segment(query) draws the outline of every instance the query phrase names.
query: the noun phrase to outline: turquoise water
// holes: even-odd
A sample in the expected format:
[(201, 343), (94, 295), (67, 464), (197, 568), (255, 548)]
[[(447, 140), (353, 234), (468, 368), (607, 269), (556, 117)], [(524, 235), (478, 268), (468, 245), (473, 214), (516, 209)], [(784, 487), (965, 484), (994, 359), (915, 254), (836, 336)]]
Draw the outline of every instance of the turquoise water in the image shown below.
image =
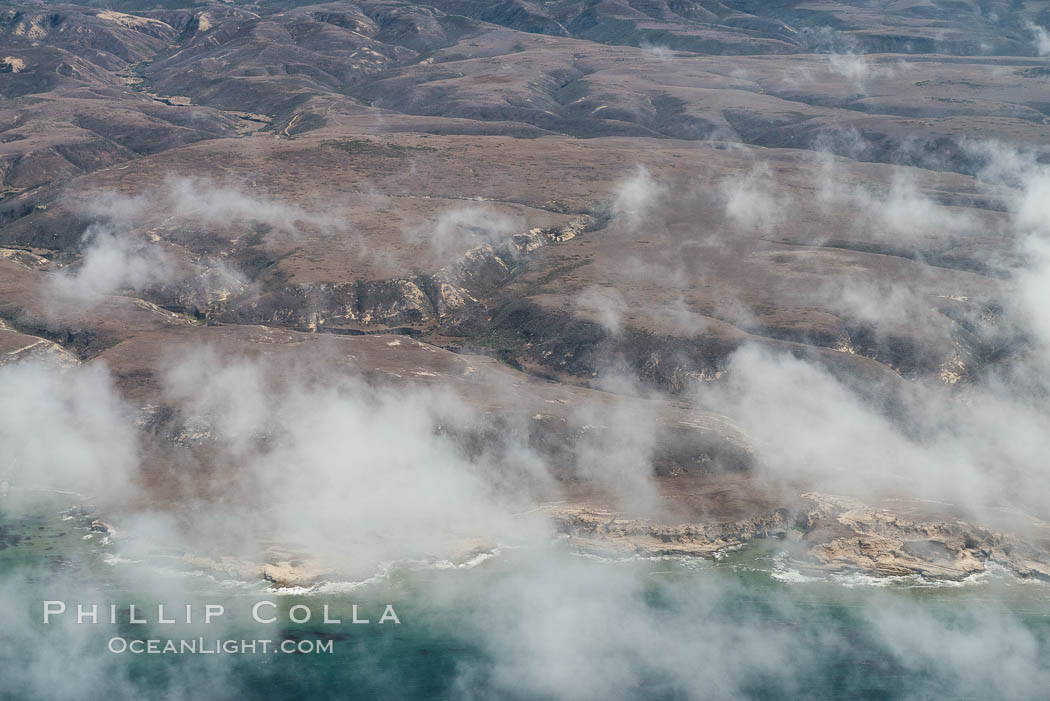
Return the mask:
[[(0, 515), (0, 587), (5, 623), (0, 636), (0, 691), (4, 698), (333, 698), (378, 699), (507, 698), (681, 699), (700, 698), (1045, 698), (1050, 676), (1050, 587), (992, 573), (956, 586), (858, 577), (806, 577), (792, 569), (776, 546), (753, 547), (729, 554), (719, 562), (667, 559), (603, 560), (575, 553), (561, 545), (507, 550), (465, 568), (422, 563), (389, 565), (367, 583), (334, 583), (311, 591), (277, 592), (261, 583), (222, 581), (166, 561), (130, 562), (119, 560), (119, 544), (89, 533), (75, 520), (63, 520), (61, 496), (42, 496), (24, 510)], [(112, 639), (266, 639), (306, 651), (246, 654), (117, 654), (107, 648)], [(109, 602), (117, 603), (122, 622), (129, 603), (154, 620), (157, 603), (169, 602), (168, 614), (193, 605), (195, 624), (74, 624), (70, 612), (45, 627), (41, 619), (44, 599), (103, 604), (100, 617), (107, 619)], [(250, 608), (257, 601), (272, 601), (279, 622), (264, 625), (251, 621)], [(204, 604), (222, 604), (227, 612), (212, 625), (200, 625)], [(313, 620), (300, 626), (287, 620), (293, 606), (308, 606)], [(401, 624), (377, 622), (387, 603), (393, 606)], [(320, 623), (324, 604), (339, 626)], [(368, 625), (350, 624), (354, 604)]]

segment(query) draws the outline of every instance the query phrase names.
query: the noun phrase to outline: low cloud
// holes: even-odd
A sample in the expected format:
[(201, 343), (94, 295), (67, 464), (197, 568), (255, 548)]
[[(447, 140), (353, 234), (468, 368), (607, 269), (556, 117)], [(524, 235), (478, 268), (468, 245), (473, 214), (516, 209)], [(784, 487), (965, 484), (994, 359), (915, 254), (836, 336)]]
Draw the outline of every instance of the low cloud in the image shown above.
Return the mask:
[(222, 184), (208, 178), (197, 177), (171, 176), (154, 193), (130, 195), (110, 192), (93, 193), (83, 206), (82, 211), (88, 215), (102, 218), (117, 226), (126, 228), (143, 224), (190, 223), (213, 228), (223, 228), (238, 222), (251, 222), (268, 226), (280, 233), (295, 234), (303, 227), (312, 227), (323, 230), (332, 230), (341, 226), (341, 218), (335, 213), (322, 213), (308, 210), (296, 204), (281, 201), (264, 193), (250, 192), (243, 188)]
[(612, 202), (612, 210), (615, 215), (623, 217), (628, 227), (635, 228), (652, 212), (666, 192), (666, 188), (656, 181), (645, 167), (638, 165), (633, 174), (623, 179), (616, 185)]
[(638, 393), (638, 386), (627, 378), (612, 376), (604, 379), (602, 387), (611, 393), (614, 401), (605, 405), (584, 405), (577, 408), (573, 417), (575, 424), (579, 426), (579, 440), (575, 448), (576, 469), (579, 476), (596, 486), (612, 499), (616, 508), (630, 513), (650, 515), (659, 512), (660, 504), (659, 495), (652, 478), (652, 458), (656, 448), (657, 427), (655, 416), (640, 409), (638, 403), (627, 399)]
[(869, 80), (894, 78), (899, 70), (907, 68), (909, 64), (899, 61), (894, 64), (885, 63), (861, 54), (851, 53), (832, 53), (827, 56), (830, 73), (844, 78), (855, 92), (864, 95), (868, 94), (868, 84)]
[(923, 192), (914, 172), (909, 169), (896, 169), (890, 179), (889, 188), (849, 182), (844, 171), (844, 166), (833, 157), (826, 154), (820, 157), (816, 200), (826, 213), (848, 211), (852, 213), (854, 228), (883, 241), (911, 245), (962, 234), (974, 233), (982, 224), (969, 213), (939, 204)]
[(773, 172), (768, 165), (763, 163), (755, 167), (745, 176), (728, 178), (721, 183), (720, 190), (723, 197), (726, 217), (738, 226), (746, 229), (769, 230), (786, 219), (791, 210), (791, 201), (779, 191)]
[(1046, 56), (1050, 55), (1050, 33), (1044, 28), (1030, 21), (1025, 24), (1027, 30), (1032, 34), (1036, 52), (1038, 56)]
[(92, 496), (112, 506), (137, 493), (136, 481), (139, 473), (138, 435), (134, 426), (135, 413), (120, 397), (113, 386), (107, 368), (101, 364), (65, 368), (43, 362), (27, 362), (0, 366), (0, 445), (4, 456), (0, 477), (8, 479), (20, 489), (33, 488), (73, 491)]
[(140, 239), (130, 234), (118, 234), (102, 225), (92, 225), (85, 233), (83, 239), (86, 244), (81, 260), (77, 264), (56, 272), (50, 276), (50, 293), (59, 300), (76, 303), (84, 307), (95, 306), (104, 296), (123, 291), (140, 292), (153, 285), (173, 282), (176, 272), (168, 257), (158, 245)]
[(644, 42), (638, 45), (647, 54), (662, 61), (670, 61), (674, 56), (674, 51), (667, 46), (648, 43)]
[(587, 316), (595, 319), (608, 334), (617, 335), (623, 330), (623, 320), (628, 308), (627, 302), (617, 289), (610, 287), (592, 286), (587, 288), (575, 298), (575, 305), (577, 310)]
[(480, 245), (497, 245), (513, 233), (520, 232), (524, 227), (522, 220), (499, 212), (489, 206), (464, 206), (442, 212), (435, 221), (413, 228), (407, 232), (408, 240), (419, 243), (426, 243), (440, 260), (445, 261), (462, 255), (470, 249)]
[[(457, 436), (486, 425), (486, 420), (451, 391), (369, 384), (351, 374), (329, 373), (319, 377), (305, 368), (264, 365), (242, 359), (225, 359), (206, 349), (189, 354), (173, 365), (166, 379), (167, 393), (205, 433), (207, 445), (215, 451), (212, 459), (220, 473), (238, 475), (237, 484), (225, 494), (241, 506), (216, 511), (209, 536), (249, 540), (262, 531), (292, 542), (309, 543), (311, 550), (333, 566), (352, 567), (355, 573), (371, 573), (382, 560), (459, 556), (480, 545), (492, 546), (512, 540), (528, 526), (512, 518), (522, 492), (504, 492), (500, 464), (480, 465), (461, 449)], [(548, 479), (542, 464), (517, 462), (541, 470), (532, 481)]]

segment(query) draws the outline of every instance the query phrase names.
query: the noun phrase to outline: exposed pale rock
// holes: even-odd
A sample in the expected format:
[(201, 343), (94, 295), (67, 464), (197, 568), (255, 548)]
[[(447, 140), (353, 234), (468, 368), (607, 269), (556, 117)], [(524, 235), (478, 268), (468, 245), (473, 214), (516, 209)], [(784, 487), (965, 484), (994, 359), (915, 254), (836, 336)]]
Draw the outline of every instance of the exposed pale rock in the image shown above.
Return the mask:
[(294, 587), (308, 587), (317, 583), (324, 572), (315, 560), (292, 560), (284, 559), (261, 563), (230, 556), (221, 556), (214, 558), (185, 554), (184, 561), (190, 566), (227, 576), (233, 579), (244, 581), (266, 580), (281, 588)]
[(1050, 579), (1050, 556), (1044, 549), (1015, 536), (991, 531), (957, 519), (912, 520), (846, 497), (809, 493), (801, 495), (805, 508), (792, 510), (781, 508), (756, 517), (732, 522), (702, 522), (672, 525), (646, 519), (626, 519), (612, 512), (582, 508), (554, 509), (551, 514), (559, 530), (570, 537), (573, 544), (588, 550), (648, 555), (693, 555), (711, 558), (726, 550), (763, 538), (784, 538), (798, 541), (797, 564), (803, 568), (833, 572), (856, 571), (878, 576), (919, 576), (936, 580), (959, 580), (983, 571), (993, 562), (1020, 576)]
[(307, 587), (316, 584), (323, 572), (319, 565), (312, 561), (300, 562), (282, 561), (280, 562), (268, 563), (263, 566), (263, 578), (278, 587), (284, 588), (291, 587)]
[(667, 525), (644, 519), (624, 519), (611, 512), (581, 508), (577, 509), (555, 509), (552, 514), (559, 531), (569, 536), (573, 544), (588, 550), (631, 552), (648, 556), (671, 555), (691, 555), (711, 557), (727, 549), (741, 546), (757, 538), (784, 537), (791, 524), (788, 511), (781, 509), (760, 517), (728, 523), (696, 523), (676, 525)]
[(25, 61), (19, 57), (7, 56), (2, 59), (3, 63), (9, 66), (11, 72), (16, 73), (21, 72), (25, 67)]

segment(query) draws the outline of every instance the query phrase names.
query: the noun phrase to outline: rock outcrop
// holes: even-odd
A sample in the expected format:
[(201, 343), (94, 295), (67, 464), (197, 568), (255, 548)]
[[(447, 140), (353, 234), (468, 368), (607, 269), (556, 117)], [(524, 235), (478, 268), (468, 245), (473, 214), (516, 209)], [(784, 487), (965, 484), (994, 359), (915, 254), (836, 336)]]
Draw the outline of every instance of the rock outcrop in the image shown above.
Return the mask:
[(959, 519), (943, 518), (920, 519), (906, 518), (885, 508), (875, 508), (851, 498), (812, 493), (802, 494), (802, 508), (794, 509), (781, 508), (755, 517), (731, 522), (697, 523), (670, 525), (646, 519), (627, 519), (610, 512), (585, 508), (555, 509), (551, 514), (560, 532), (568, 536), (572, 544), (589, 551), (650, 556), (689, 555), (712, 558), (757, 539), (776, 538), (789, 541), (794, 564), (805, 570), (829, 572), (858, 572), (878, 576), (901, 576), (918, 575), (929, 580), (959, 580), (986, 570), (993, 563), (1021, 577), (1050, 580), (1050, 553), (1035, 543), (1012, 534), (992, 531)]
[(206, 557), (190, 554), (186, 554), (183, 559), (187, 565), (240, 581), (255, 581), (264, 580), (279, 588), (308, 587), (317, 583), (324, 572), (317, 561), (306, 559), (289, 559), (278, 557), (268, 557), (266, 562), (258, 562), (230, 556)]
[(584, 508), (557, 509), (551, 513), (560, 534), (567, 535), (572, 545), (586, 550), (612, 554), (630, 552), (645, 555), (688, 555), (704, 557), (715, 557), (726, 550), (738, 547), (758, 538), (784, 537), (791, 524), (790, 513), (783, 508), (758, 517), (727, 523), (698, 523), (667, 525), (644, 519), (623, 519), (614, 513)]
[[(277, 325), (305, 330), (356, 331), (367, 328), (433, 325), (445, 321), (471, 307), (483, 312), (485, 307), (481, 300), (507, 281), (532, 252), (549, 244), (574, 239), (592, 223), (590, 216), (582, 216), (561, 227), (535, 228), (511, 236), (497, 245), (484, 244), (468, 250), (462, 258), (432, 274), (383, 280), (357, 280), (352, 282), (292, 284), (260, 295), (253, 294), (214, 297), (207, 306), (209, 317), (221, 322)], [(193, 305), (186, 304), (188, 312)]]

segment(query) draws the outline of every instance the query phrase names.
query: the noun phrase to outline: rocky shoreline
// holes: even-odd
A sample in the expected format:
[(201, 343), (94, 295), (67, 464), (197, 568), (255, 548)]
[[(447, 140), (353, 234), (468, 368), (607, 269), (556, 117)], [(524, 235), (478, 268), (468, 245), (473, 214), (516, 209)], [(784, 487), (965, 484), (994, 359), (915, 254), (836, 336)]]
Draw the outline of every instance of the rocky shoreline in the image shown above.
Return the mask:
[[(911, 518), (891, 509), (874, 507), (849, 497), (804, 492), (793, 507), (779, 507), (748, 518), (671, 524), (644, 518), (628, 518), (617, 512), (589, 506), (550, 507), (546, 510), (557, 534), (578, 550), (610, 557), (645, 557), (676, 556), (719, 560), (725, 553), (757, 541), (774, 540), (782, 542), (793, 567), (811, 573), (856, 573), (878, 577), (918, 576), (929, 581), (960, 581), (996, 565), (1023, 579), (1050, 581), (1050, 553), (1033, 539), (984, 528), (957, 518)], [(230, 556), (205, 556), (187, 552), (182, 559), (187, 566), (242, 581), (265, 581), (277, 588), (312, 587), (333, 577), (321, 560), (272, 546), (258, 561)], [(92, 509), (71, 510), (88, 530), (115, 536), (117, 528), (96, 518)], [(485, 550), (475, 543), (452, 560), (465, 562)]]
[(958, 581), (986, 570), (989, 565), (999, 565), (1019, 577), (1050, 581), (1050, 553), (1032, 542), (1012, 534), (995, 532), (958, 519), (913, 520), (883, 508), (876, 508), (847, 497), (805, 493), (798, 508), (778, 508), (766, 514), (732, 522), (667, 525), (650, 519), (626, 519), (612, 512), (588, 508), (560, 508), (550, 511), (559, 532), (567, 536), (574, 547), (607, 554), (654, 556), (696, 556), (714, 559), (727, 551), (761, 539), (781, 539), (799, 568), (829, 573), (855, 572), (882, 577), (917, 575), (930, 580)]

